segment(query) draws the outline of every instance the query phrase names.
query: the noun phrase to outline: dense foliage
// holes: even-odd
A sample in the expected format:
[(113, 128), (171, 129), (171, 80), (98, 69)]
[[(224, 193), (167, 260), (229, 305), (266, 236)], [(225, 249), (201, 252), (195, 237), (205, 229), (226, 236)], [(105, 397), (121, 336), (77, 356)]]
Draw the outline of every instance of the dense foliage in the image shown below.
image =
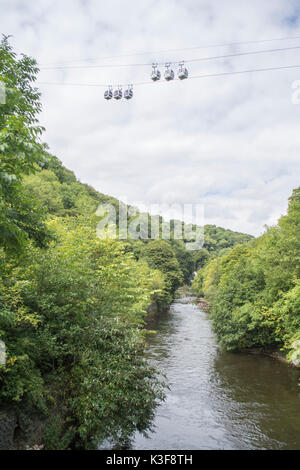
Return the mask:
[(245, 245), (236, 247), (223, 256), (214, 259), (198, 272), (193, 284), (198, 296), (203, 295), (212, 303), (212, 316), (214, 328), (221, 343), (228, 349), (240, 349), (258, 347), (268, 348), (279, 347), (285, 352), (290, 360), (295, 363), (300, 363), (300, 188), (296, 188), (290, 199), (287, 215), (281, 217), (277, 226), (269, 228), (265, 234)]
[(7, 249), (19, 249), (28, 238), (35, 239), (41, 246), (46, 242), (48, 235), (43, 222), (42, 212), (39, 208), (24, 191), (21, 183), (24, 175), (34, 173), (39, 166), (43, 166), (47, 160), (46, 147), (39, 140), (43, 129), (38, 125), (36, 117), (41, 108), (39, 92), (32, 86), (38, 69), (35, 61), (25, 56), (18, 60), (5, 37), (0, 44), (0, 80), (5, 83), (6, 95), (5, 104), (0, 104), (0, 243)]
[(141, 253), (141, 259), (146, 259), (150, 267), (158, 270), (165, 274), (166, 284), (166, 288), (170, 296), (169, 300), (171, 301), (174, 296), (177, 289), (182, 285), (183, 281), (183, 276), (180, 267), (179, 263), (175, 255), (175, 251), (171, 247), (165, 240), (158, 239), (146, 244)]
[(125, 442), (136, 429), (143, 431), (149, 427), (157, 401), (162, 392), (154, 370), (143, 359), (143, 340), (139, 329), (153, 294), (157, 276), (145, 263), (137, 263), (130, 253), (124, 253), (124, 246), (111, 241), (103, 241), (96, 238), (94, 233), (83, 220), (72, 221), (52, 220), (51, 225), (58, 239), (45, 251), (31, 245), (17, 265), (7, 263), (1, 286), (2, 313), (1, 318), (1, 337), (7, 345), (8, 363), (2, 369), (0, 403), (21, 405), (21, 410), (38, 410), (46, 415), (61, 402), (60, 425), (50, 422), (52, 432), (46, 443), (50, 448), (75, 443), (86, 448), (105, 438), (113, 438), (116, 443)]
[[(36, 195), (42, 206), (46, 207), (48, 215), (60, 217), (70, 216), (75, 217), (81, 215), (94, 215), (99, 204), (111, 204), (115, 207), (118, 217), (119, 201), (113, 198), (98, 192), (91, 187), (78, 181), (72, 171), (66, 169), (57, 158), (53, 157), (45, 165), (44, 170), (34, 175), (27, 176), (24, 180), (24, 186), (29, 194)], [(184, 284), (190, 283), (195, 271), (209, 260), (225, 250), (249, 241), (252, 236), (228, 230), (211, 225), (204, 225), (204, 245), (200, 250), (190, 251), (185, 248), (185, 240), (173, 239), (171, 229), (171, 239), (153, 245), (151, 239), (128, 240), (127, 250), (131, 250), (137, 260), (139, 259), (148, 243), (152, 244), (152, 252), (156, 247), (161, 253), (161, 246), (168, 244), (174, 253), (179, 265)], [(149, 232), (151, 232), (151, 222), (149, 217)], [(130, 206), (128, 206), (128, 214), (130, 211)], [(128, 224), (131, 219), (129, 215)], [(148, 218), (148, 214), (143, 215)]]

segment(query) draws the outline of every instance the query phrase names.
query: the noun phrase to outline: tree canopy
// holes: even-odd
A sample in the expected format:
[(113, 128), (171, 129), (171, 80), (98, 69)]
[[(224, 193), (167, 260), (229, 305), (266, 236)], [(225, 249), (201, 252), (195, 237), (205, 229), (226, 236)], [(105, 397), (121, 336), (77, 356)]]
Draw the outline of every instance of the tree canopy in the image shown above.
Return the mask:
[(40, 140), (43, 129), (38, 123), (37, 117), (41, 109), (40, 94), (33, 85), (38, 69), (35, 60), (24, 55), (18, 60), (9, 43), (5, 36), (0, 44), (0, 80), (5, 84), (5, 103), (0, 105), (0, 244), (9, 249), (20, 249), (27, 239), (33, 239), (41, 246), (46, 242), (49, 236), (43, 222), (43, 212), (40, 205), (25, 193), (22, 183), (24, 175), (35, 173), (39, 167), (43, 166), (47, 159), (46, 146)]

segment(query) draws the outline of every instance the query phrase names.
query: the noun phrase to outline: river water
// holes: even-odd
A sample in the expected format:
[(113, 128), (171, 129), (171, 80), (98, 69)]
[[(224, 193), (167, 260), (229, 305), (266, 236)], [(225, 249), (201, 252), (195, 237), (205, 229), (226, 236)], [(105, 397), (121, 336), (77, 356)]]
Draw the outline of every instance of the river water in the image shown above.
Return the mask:
[(227, 353), (219, 348), (212, 332), (210, 318), (190, 299), (179, 299), (171, 306), (171, 310), (160, 317), (153, 329), (157, 330), (157, 334), (148, 336), (150, 361), (166, 374), (170, 389), (167, 393), (166, 401), (157, 409), (154, 432), (147, 438), (137, 434), (132, 449), (151, 449), (171, 450), (206, 449), (300, 449), (300, 389), (299, 385), (300, 371), (276, 360), (265, 356), (245, 354)]

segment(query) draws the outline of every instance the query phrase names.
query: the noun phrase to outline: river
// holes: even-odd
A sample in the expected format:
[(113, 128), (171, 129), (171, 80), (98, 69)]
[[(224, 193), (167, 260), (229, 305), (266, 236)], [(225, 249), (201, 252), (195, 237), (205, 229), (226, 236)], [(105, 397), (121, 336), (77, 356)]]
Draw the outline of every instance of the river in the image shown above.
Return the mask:
[(178, 299), (171, 307), (170, 311), (161, 315), (153, 329), (157, 330), (156, 335), (148, 335), (150, 361), (166, 374), (170, 389), (167, 393), (166, 401), (157, 409), (155, 421), (155, 431), (147, 438), (139, 434), (135, 438), (132, 449), (188, 450), (202, 449), (300, 449), (300, 403), (299, 370), (269, 357), (257, 355), (230, 353), (222, 351), (215, 340), (208, 315), (192, 302), (192, 298)]

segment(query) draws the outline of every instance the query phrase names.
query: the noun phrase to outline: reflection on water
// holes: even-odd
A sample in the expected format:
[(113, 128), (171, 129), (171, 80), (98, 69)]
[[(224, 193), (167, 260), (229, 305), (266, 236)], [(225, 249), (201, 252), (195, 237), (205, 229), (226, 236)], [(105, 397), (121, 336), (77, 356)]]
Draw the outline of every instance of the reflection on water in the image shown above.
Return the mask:
[(135, 438), (133, 449), (163, 449), (170, 450), (201, 449), (300, 449), (300, 388), (298, 384), (300, 372), (296, 369), (264, 356), (226, 353), (221, 350), (216, 343), (208, 316), (198, 307), (182, 299), (173, 304), (170, 311), (162, 315), (155, 327), (157, 335), (149, 335), (149, 356), (152, 362), (166, 374), (170, 388), (165, 402), (158, 408), (155, 421), (155, 431), (148, 439), (139, 434)]

